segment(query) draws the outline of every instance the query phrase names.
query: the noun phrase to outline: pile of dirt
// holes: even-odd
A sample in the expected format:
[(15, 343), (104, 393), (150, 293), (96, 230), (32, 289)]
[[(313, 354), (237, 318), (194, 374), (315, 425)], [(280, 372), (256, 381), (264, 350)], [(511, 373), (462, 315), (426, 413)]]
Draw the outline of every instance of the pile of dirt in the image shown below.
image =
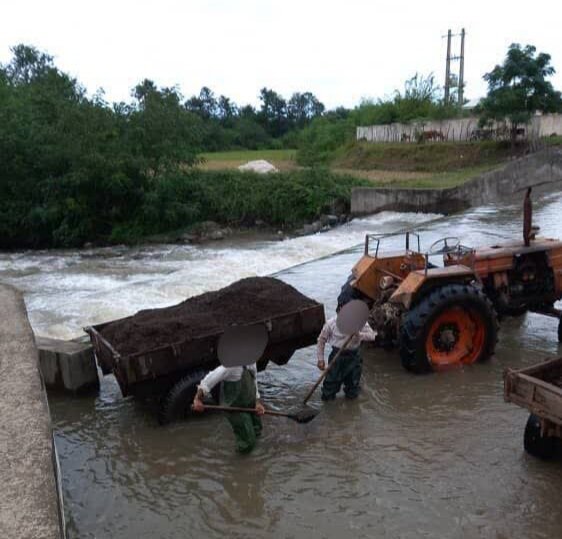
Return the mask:
[(305, 307), (315, 305), (315, 301), (303, 295), (291, 286), (276, 279), (267, 277), (257, 277), (240, 280), (225, 288), (190, 298), (177, 305), (159, 309), (143, 310), (133, 316), (110, 323), (101, 330), (102, 336), (122, 355), (151, 350), (164, 345), (183, 341), (195, 337), (221, 332), (233, 324), (244, 325), (295, 311)]

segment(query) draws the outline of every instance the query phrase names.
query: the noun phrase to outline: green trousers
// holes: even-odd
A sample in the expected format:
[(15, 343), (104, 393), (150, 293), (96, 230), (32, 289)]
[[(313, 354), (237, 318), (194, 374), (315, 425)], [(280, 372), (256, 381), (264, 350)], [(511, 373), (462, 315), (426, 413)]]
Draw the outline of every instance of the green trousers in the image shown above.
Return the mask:
[[(254, 413), (233, 413), (226, 414), (233, 431), (236, 439), (237, 449), (239, 453), (248, 453), (254, 448), (257, 438), (261, 434), (262, 428), (261, 419)], [(255, 408), (256, 402), (256, 382), (251, 371), (244, 369), (243, 375), (238, 382), (223, 382), (223, 392), (222, 401), (224, 405), (236, 407)]]
[[(337, 364), (331, 369), (324, 380), (322, 388), (322, 400), (333, 400), (343, 384), (346, 397), (350, 399), (354, 399), (358, 396), (360, 389), (360, 382), (362, 371), (362, 360), (358, 349), (356, 350), (344, 350), (337, 360)], [(334, 347), (331, 352), (328, 361), (329, 365), (339, 350), (340, 349)]]

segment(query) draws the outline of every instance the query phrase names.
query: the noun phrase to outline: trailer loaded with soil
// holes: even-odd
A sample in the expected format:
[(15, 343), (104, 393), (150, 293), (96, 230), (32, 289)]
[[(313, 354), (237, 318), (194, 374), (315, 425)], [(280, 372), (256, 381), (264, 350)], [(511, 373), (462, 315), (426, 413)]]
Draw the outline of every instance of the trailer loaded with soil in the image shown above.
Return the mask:
[(198, 383), (207, 372), (219, 365), (217, 346), (220, 337), (228, 327), (263, 324), (268, 332), (268, 342), (264, 352), (257, 363), (259, 371), (265, 369), (269, 361), (279, 365), (285, 365), (296, 350), (314, 344), (325, 320), (323, 305), (304, 295), (291, 286), (277, 279), (268, 277), (246, 278), (222, 289), (190, 298), (179, 304), (165, 308), (144, 310), (125, 318), (85, 328), (91, 339), (98, 362), (103, 373), (115, 375), (123, 396), (133, 395), (141, 397), (160, 396), (159, 422), (166, 423), (188, 412)]
[(542, 459), (550, 459), (559, 454), (562, 447), (562, 358), (551, 360), (519, 370), (507, 369), (504, 375), (504, 397), (507, 402), (512, 402), (527, 409), (531, 412), (526, 425), (524, 435), (524, 447), (527, 452)]

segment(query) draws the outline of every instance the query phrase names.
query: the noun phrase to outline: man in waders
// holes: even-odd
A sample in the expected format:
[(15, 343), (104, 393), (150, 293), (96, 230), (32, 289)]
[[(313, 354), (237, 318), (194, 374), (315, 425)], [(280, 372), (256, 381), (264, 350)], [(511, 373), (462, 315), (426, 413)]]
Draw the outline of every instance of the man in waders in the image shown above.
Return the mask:
[[(359, 395), (362, 370), (362, 360), (359, 349), (362, 341), (374, 341), (377, 334), (366, 323), (364, 328), (353, 336), (346, 348), (337, 359), (337, 363), (328, 373), (323, 383), (321, 397), (323, 401), (334, 400), (343, 383), (346, 398), (355, 399)], [(349, 335), (343, 334), (339, 329), (336, 322), (338, 316), (334, 316), (326, 322), (318, 338), (317, 345), (317, 365), (320, 370), (324, 370), (326, 366), (324, 358), (326, 343), (333, 347), (328, 359), (329, 364), (349, 337)], [(337, 311), (338, 313), (342, 305), (338, 305)]]
[(262, 426), (260, 416), (264, 414), (264, 408), (258, 399), (260, 398), (256, 380), (257, 372), (256, 364), (246, 366), (227, 367), (220, 366), (207, 374), (200, 383), (193, 404), (193, 410), (199, 412), (204, 411), (203, 397), (208, 396), (216, 385), (222, 382), (221, 399), (221, 404), (226, 406), (250, 408), (254, 408), (256, 413), (249, 413), (229, 412), (227, 416), (236, 438), (237, 450), (241, 453), (249, 453), (255, 446), (257, 437), (261, 434)]

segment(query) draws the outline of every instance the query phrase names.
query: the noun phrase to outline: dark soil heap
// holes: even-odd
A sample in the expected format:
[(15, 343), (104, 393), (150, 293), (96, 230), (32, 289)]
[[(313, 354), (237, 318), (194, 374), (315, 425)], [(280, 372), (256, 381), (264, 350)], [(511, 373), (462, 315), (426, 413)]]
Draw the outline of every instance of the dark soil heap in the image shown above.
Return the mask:
[(240, 280), (225, 288), (190, 298), (180, 304), (165, 308), (140, 311), (133, 316), (110, 323), (101, 331), (102, 336), (122, 355), (151, 350), (164, 345), (182, 341), (199, 336), (221, 332), (233, 324), (244, 325), (296, 311), (305, 307), (316, 305), (315, 301), (305, 296), (289, 285), (279, 280), (268, 277), (257, 277)]

